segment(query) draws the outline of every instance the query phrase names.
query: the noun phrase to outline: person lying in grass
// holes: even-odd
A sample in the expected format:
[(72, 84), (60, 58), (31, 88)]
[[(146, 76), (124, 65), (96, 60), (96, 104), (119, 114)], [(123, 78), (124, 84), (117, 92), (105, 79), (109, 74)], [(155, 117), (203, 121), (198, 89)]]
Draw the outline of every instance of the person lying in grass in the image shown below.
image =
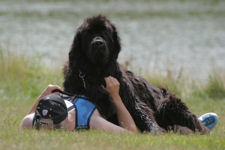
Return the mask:
[[(26, 128), (45, 129), (64, 129), (69, 131), (73, 131), (75, 129), (101, 129), (105, 131), (122, 132), (136, 132), (138, 131), (134, 121), (124, 105), (119, 94), (119, 88), (120, 84), (115, 78), (111, 77), (105, 78), (106, 84), (106, 89), (110, 94), (117, 109), (117, 115), (120, 126), (118, 126), (104, 119), (96, 108), (94, 104), (87, 100), (82, 95), (78, 98), (72, 99), (68, 95), (67, 97), (59, 96), (59, 93), (52, 93), (56, 90), (62, 90), (59, 86), (55, 85), (49, 85), (42, 93), (38, 98), (32, 108), (24, 118), (21, 124), (21, 128), (25, 129)], [(202, 115), (199, 119), (210, 131), (214, 128), (218, 121), (218, 116), (214, 113), (209, 113)]]
[(110, 76), (110, 77), (105, 78), (106, 84), (106, 89), (110, 94), (116, 107), (117, 111), (117, 116), (120, 127), (104, 119), (96, 108), (94, 104), (87, 100), (82, 95), (78, 98), (73, 101), (66, 100), (58, 93), (53, 93), (54, 90), (63, 90), (59, 86), (55, 85), (49, 85), (42, 93), (38, 98), (35, 103), (31, 109), (22, 121), (21, 126), (22, 129), (30, 128), (41, 129), (64, 129), (70, 131), (77, 129), (101, 129), (105, 131), (120, 132), (138, 132), (137, 128), (134, 121), (126, 108), (123, 103), (119, 94), (119, 88), (120, 84), (116, 79)]

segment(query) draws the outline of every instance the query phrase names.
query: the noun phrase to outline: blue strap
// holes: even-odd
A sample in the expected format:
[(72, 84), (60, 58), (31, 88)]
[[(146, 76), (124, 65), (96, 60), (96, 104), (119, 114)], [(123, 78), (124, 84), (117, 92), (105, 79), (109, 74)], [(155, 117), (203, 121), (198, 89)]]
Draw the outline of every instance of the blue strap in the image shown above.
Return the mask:
[(95, 109), (96, 108), (94, 104), (82, 97), (80, 97), (76, 99), (75, 100), (73, 103), (76, 109), (76, 129), (89, 129), (89, 124), (90, 118), (92, 115)]

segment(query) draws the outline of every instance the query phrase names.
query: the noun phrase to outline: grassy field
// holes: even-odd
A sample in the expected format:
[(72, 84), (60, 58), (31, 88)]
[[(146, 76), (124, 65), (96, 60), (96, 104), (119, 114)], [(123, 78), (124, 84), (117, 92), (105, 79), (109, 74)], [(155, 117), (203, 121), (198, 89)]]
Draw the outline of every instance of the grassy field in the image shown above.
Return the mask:
[(205, 150), (210, 149), (214, 150), (216, 149), (220, 150), (225, 149), (225, 86), (225, 78), (224, 74), (219, 74), (216, 70), (205, 82), (195, 81), (182, 75), (182, 73), (176, 78), (170, 75), (169, 70), (167, 76), (162, 76), (158, 74), (147, 74), (144, 76), (154, 84), (166, 86), (185, 101), (193, 113), (194, 112), (197, 116), (207, 112), (216, 112), (219, 116), (219, 123), (210, 135), (199, 135), (187, 136), (170, 133), (163, 135), (141, 134), (132, 134), (134, 135), (124, 134), (107, 133), (100, 131), (70, 132), (62, 131), (41, 131), (29, 130), (21, 131), (19, 128), (20, 122), (42, 90), (50, 83), (55, 84), (62, 85), (63, 78), (61, 71), (61, 67), (53, 68), (39, 62), (40, 58), (37, 57), (29, 58), (8, 52), (3, 54), (3, 50), (0, 50), (0, 123), (0, 150), (15, 149), (21, 150), (26, 149), (92, 149), (127, 149), (131, 150), (142, 149), (169, 149), (173, 150), (188, 149), (200, 149)]

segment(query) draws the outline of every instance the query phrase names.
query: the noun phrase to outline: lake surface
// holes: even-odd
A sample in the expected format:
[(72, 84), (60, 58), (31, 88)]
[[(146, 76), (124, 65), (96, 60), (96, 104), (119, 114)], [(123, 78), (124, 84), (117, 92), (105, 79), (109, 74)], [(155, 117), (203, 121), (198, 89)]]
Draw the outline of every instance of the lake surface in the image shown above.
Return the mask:
[(137, 1), (133, 0), (113, 1), (104, 0), (92, 1), (78, 1), (66, 0), (62, 1), (54, 0), (0, 0), (0, 46), (3, 50), (3, 52), (10, 51), (16, 52), (20, 54), (27, 55), (31, 57), (38, 56), (45, 62), (50, 65), (57, 65), (61, 67), (67, 59), (67, 55), (76, 29), (86, 17), (95, 15), (101, 13), (106, 15), (116, 26), (119, 32), (122, 42), (122, 50), (119, 56), (119, 62), (123, 64), (129, 60), (128, 68), (137, 73), (143, 74), (146, 70), (149, 72), (157, 72), (166, 75), (168, 69), (176, 76), (181, 69), (185, 74), (194, 77), (206, 78), (213, 68), (225, 73), (225, 1), (221, 0), (167, 0), (151, 1), (143, 0)]

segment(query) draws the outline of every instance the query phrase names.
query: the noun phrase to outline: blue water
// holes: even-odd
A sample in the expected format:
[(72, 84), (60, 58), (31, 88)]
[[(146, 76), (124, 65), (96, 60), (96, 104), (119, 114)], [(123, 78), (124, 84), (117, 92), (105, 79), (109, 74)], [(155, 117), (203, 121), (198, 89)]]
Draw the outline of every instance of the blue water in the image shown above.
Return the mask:
[(109, 17), (112, 22), (117, 26), (122, 42), (122, 50), (119, 56), (119, 62), (122, 64), (129, 62), (128, 68), (141, 75), (147, 71), (151, 73), (158, 73), (166, 75), (168, 69), (176, 76), (181, 70), (188, 76), (204, 78), (214, 69), (225, 72), (225, 1), (201, 0), (191, 0), (187, 1), (183, 0), (137, 1), (132, 0), (116, 1), (78, 1), (66, 0), (61, 2), (56, 0), (54, 1), (49, 0), (45, 1), (25, 0), (18, 1), (14, 0), (0, 0), (0, 47), (5, 51), (11, 51), (32, 57), (39, 56), (41, 60), (50, 65), (56, 65), (61, 67), (66, 60), (69, 49), (76, 29), (82, 22), (84, 18), (101, 13)]

